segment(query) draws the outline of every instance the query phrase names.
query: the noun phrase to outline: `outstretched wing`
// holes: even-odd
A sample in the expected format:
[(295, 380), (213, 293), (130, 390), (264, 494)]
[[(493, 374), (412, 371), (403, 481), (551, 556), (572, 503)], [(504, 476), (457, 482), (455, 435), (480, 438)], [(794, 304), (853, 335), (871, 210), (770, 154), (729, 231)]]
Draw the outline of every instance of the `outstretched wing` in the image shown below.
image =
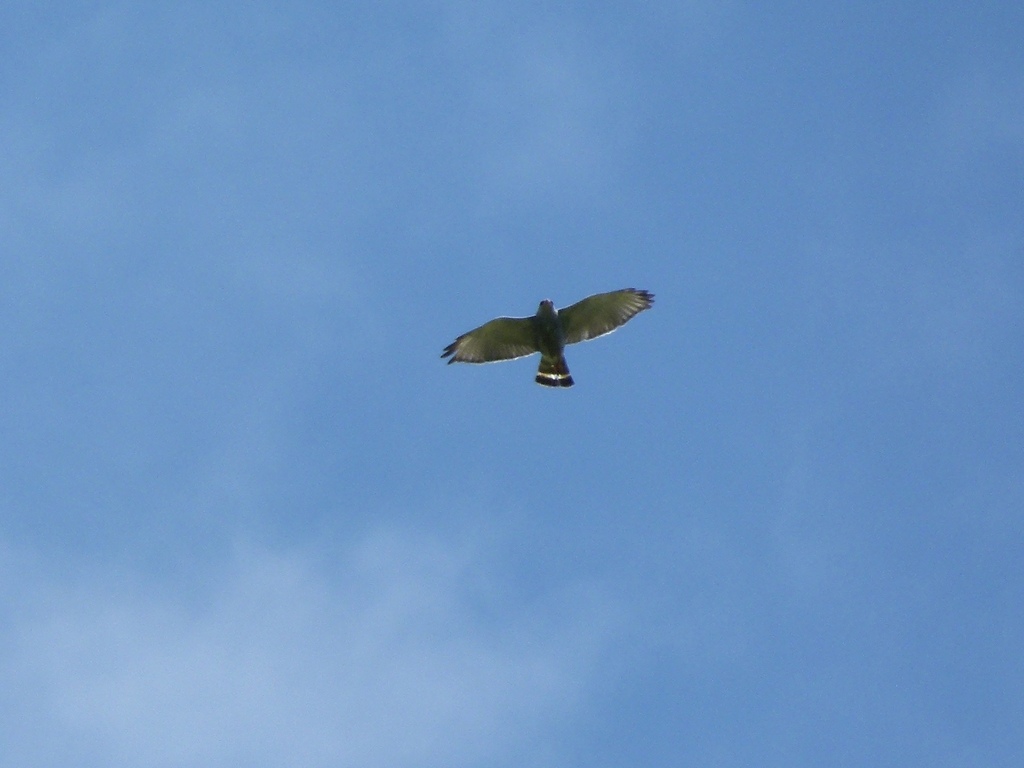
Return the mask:
[(640, 312), (652, 307), (654, 295), (647, 291), (629, 288), (617, 291), (593, 295), (558, 311), (567, 345), (596, 338), (609, 333), (625, 323)]
[(482, 363), (513, 359), (531, 354), (538, 351), (534, 327), (534, 317), (516, 318), (501, 317), (493, 320), (471, 331), (460, 336), (444, 350), (441, 357), (450, 357), (448, 363), (459, 362)]

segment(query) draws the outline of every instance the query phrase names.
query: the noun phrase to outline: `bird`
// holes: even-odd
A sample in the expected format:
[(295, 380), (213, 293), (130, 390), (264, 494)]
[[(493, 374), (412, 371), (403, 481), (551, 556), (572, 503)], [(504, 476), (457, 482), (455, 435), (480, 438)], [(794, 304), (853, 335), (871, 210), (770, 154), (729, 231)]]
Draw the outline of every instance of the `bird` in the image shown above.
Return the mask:
[(552, 300), (542, 300), (535, 315), (528, 317), (499, 317), (459, 336), (443, 350), (441, 358), (449, 358), (447, 362), (484, 363), (515, 359), (540, 352), (541, 357), (535, 382), (544, 386), (566, 388), (575, 385), (563, 353), (565, 345), (597, 338), (613, 331), (653, 304), (654, 295), (648, 291), (628, 288), (593, 295), (567, 307), (556, 310)]

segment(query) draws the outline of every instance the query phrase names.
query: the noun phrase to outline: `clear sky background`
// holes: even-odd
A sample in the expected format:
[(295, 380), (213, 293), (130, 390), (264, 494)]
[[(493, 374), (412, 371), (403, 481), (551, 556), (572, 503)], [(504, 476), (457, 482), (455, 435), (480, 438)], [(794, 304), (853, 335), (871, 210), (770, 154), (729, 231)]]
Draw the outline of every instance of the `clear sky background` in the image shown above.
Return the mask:
[[(338, 766), (396, 768), (428, 766), (1021, 766), (1024, 761), (1024, 7), (1018, 2), (793, 3), (273, 2), (10, 2), (0, 6), (0, 756), (3, 766)], [(611, 336), (567, 349), (576, 387), (562, 392), (534, 385), (535, 359), (486, 366), (446, 366), (438, 355), (455, 336), (497, 315), (531, 315), (544, 297), (563, 307), (589, 294), (630, 286), (655, 292), (657, 304)]]

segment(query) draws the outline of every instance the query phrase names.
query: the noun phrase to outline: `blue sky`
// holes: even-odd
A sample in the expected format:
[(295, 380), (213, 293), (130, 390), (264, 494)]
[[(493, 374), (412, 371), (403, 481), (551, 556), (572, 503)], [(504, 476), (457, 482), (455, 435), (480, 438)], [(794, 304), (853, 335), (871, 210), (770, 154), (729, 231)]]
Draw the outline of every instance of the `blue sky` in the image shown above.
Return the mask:
[[(6, 764), (46, 766), (1018, 766), (1024, 758), (1024, 102), (1024, 10), (1011, 3), (585, 3), (15, 3), (0, 9), (0, 731)], [(535, 361), (447, 367), (438, 355), (455, 336), (499, 314), (529, 315), (543, 297), (563, 306), (591, 293), (629, 286), (654, 291), (657, 305), (612, 336), (567, 350), (576, 386), (563, 392), (534, 385)]]

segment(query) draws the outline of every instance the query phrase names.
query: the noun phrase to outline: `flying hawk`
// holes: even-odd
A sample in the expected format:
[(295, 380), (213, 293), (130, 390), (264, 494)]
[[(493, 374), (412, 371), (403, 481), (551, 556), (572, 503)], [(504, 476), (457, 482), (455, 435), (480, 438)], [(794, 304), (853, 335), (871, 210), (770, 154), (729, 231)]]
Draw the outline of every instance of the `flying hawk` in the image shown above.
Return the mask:
[(565, 345), (592, 339), (608, 334), (642, 311), (652, 307), (654, 295), (647, 291), (629, 288), (590, 296), (568, 307), (556, 310), (552, 301), (542, 300), (535, 316), (520, 318), (500, 317), (460, 336), (443, 351), (441, 358), (449, 357), (449, 362), (485, 363), (513, 359), (540, 352), (541, 356), (536, 383), (553, 387), (570, 387), (574, 384), (563, 353)]

